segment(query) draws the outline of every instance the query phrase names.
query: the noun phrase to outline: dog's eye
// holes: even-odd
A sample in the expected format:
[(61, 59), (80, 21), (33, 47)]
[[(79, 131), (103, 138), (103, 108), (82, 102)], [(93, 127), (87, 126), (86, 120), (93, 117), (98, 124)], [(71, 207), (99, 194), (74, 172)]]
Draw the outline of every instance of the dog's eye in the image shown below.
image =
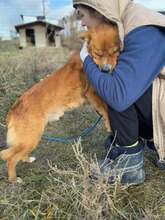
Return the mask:
[(117, 52), (118, 50), (118, 48), (116, 47), (114, 47), (110, 49), (109, 52), (110, 57), (112, 54)]
[(94, 55), (98, 57), (101, 57), (101, 55), (96, 53)]
[(100, 52), (96, 52), (95, 50), (94, 54), (98, 57), (104, 56), (102, 55), (104, 54)]

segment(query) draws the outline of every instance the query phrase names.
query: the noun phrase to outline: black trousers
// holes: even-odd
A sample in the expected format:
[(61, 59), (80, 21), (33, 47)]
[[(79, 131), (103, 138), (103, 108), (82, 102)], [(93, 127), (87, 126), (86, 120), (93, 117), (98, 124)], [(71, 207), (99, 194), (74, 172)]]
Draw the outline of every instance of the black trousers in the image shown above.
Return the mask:
[(145, 139), (151, 139), (153, 136), (152, 115), (152, 85), (136, 102), (123, 112), (118, 112), (113, 109), (110, 107), (108, 107), (109, 111), (109, 118), (111, 123), (111, 127), (113, 132), (113, 135), (117, 135), (115, 141), (118, 145), (123, 146), (127, 146), (133, 144), (141, 137)]

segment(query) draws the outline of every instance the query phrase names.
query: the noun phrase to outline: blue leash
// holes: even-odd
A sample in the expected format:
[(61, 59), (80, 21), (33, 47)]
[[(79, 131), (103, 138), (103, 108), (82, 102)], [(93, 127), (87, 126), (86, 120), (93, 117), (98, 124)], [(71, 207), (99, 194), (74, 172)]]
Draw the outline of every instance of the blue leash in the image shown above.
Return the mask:
[(57, 142), (67, 144), (71, 144), (75, 142), (76, 140), (77, 142), (79, 138), (83, 138), (91, 133), (95, 128), (100, 121), (102, 117), (103, 116), (99, 116), (97, 120), (90, 127), (84, 130), (80, 133), (80, 135), (63, 138), (57, 137), (52, 137), (45, 135), (44, 134), (42, 138), (45, 140), (53, 142)]

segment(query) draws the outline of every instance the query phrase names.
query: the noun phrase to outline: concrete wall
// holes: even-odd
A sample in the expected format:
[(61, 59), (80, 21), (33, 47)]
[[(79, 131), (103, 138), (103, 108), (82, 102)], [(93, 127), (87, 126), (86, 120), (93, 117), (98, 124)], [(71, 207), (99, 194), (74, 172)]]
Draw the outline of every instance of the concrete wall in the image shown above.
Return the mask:
[[(46, 33), (45, 27), (41, 25), (33, 25), (29, 26), (25, 28), (20, 29), (19, 32), (20, 38), (19, 36), (20, 40), (20, 47), (24, 48), (30, 45), (27, 44), (26, 33), (26, 29), (32, 29), (34, 30), (35, 42), (35, 47), (40, 48), (46, 47), (50, 45), (48, 43), (47, 41), (45, 31)], [(58, 33), (56, 36), (55, 34), (55, 47), (61, 47), (61, 37)]]
[(32, 29), (34, 30), (35, 40), (35, 47), (39, 47), (38, 48), (42, 47), (46, 47), (46, 42), (45, 27), (41, 25), (32, 26), (34, 25), (30, 26), (29, 26), (25, 28), (20, 29), (19, 32), (20, 38), (19, 36), (20, 40), (20, 47), (23, 47), (24, 48), (28, 46), (27, 44), (26, 33), (26, 29)]
[(60, 48), (61, 46), (61, 36), (60, 35), (56, 35), (55, 38), (55, 46), (56, 48)]
[(24, 48), (25, 47), (27, 46), (26, 40), (26, 36), (25, 29), (21, 29), (20, 28), (19, 33), (20, 47)]
[(41, 48), (42, 47), (46, 47), (46, 40), (45, 27), (41, 25), (38, 25), (34, 27), (35, 33), (35, 35), (36, 47)]

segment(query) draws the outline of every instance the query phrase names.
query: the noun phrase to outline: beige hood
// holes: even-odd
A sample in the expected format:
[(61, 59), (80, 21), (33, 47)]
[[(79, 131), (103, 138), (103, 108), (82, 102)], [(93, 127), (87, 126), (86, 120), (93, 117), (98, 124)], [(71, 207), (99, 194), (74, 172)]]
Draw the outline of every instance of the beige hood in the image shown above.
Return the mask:
[(104, 16), (111, 21), (115, 22), (118, 26), (120, 38), (122, 43), (123, 43), (124, 36), (132, 30), (137, 27), (145, 25), (156, 25), (165, 27), (165, 16), (155, 12), (142, 6), (138, 4), (135, 4), (133, 1), (129, 0), (73, 0), (73, 6), (76, 7), (76, 5), (83, 4), (81, 5), (86, 5), (93, 8)]

